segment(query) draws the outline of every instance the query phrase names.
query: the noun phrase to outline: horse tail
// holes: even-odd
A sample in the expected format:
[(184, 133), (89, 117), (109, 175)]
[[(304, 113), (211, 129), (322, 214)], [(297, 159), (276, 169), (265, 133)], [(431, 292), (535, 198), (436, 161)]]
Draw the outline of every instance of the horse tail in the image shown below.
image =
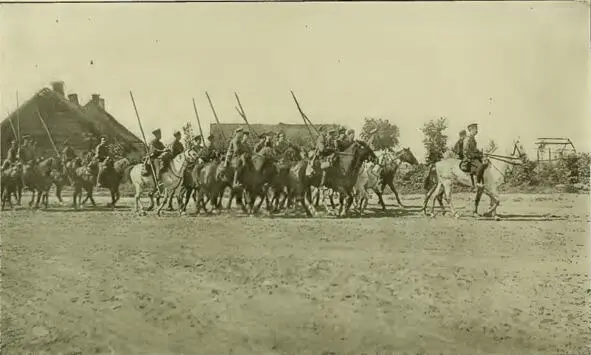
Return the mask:
[(433, 163), (429, 164), (427, 172), (424, 178), (423, 185), (423, 187), (425, 191), (429, 191), (430, 189), (433, 185), (432, 184), (437, 182), (437, 177), (435, 173), (435, 165), (436, 164)]

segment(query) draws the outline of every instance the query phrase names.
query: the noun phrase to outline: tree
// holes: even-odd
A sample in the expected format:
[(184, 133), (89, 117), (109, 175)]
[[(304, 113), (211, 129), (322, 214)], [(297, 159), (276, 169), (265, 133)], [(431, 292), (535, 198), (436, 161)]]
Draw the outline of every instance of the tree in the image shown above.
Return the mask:
[[(365, 118), (360, 138), (365, 141), (373, 147), (373, 149), (377, 150), (395, 147), (399, 142), (399, 129), (396, 125), (389, 122), (388, 120), (375, 118)], [(377, 133), (370, 135), (370, 131), (377, 129)]]
[(421, 130), (424, 135), (423, 143), (427, 151), (426, 158), (426, 163), (429, 164), (434, 163), (442, 159), (447, 148), (447, 144), (448, 136), (444, 132), (447, 128), (447, 119), (441, 116), (440, 118), (431, 120), (425, 124)]
[(192, 124), (188, 121), (187, 123), (183, 125), (182, 130), (183, 137), (185, 149), (192, 149), (194, 146), (194, 140), (193, 140), (195, 136), (193, 130)]

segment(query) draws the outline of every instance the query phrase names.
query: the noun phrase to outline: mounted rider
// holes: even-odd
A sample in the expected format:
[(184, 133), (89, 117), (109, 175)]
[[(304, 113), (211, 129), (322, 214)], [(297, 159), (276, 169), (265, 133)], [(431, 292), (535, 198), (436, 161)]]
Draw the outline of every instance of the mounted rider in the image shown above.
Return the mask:
[(343, 151), (349, 148), (355, 141), (355, 131), (352, 129), (348, 129), (345, 136), (343, 139), (340, 143), (340, 150)]
[(17, 143), (16, 140), (12, 140), (11, 143), (11, 147), (8, 149), (7, 156), (6, 160), (3, 162), (1, 170), (3, 171), (17, 163), (20, 158), (19, 155), (19, 148)]
[(104, 168), (102, 163), (109, 157), (109, 151), (106, 137), (102, 135), (100, 142), (95, 149), (95, 157), (99, 163), (99, 168), (98, 172), (97, 177), (96, 187), (105, 187), (102, 180)]
[(468, 126), (468, 134), (464, 141), (463, 150), (463, 158), (461, 163), (461, 167), (463, 171), (470, 173), (470, 178), (474, 189), (474, 175), (476, 175), (476, 187), (483, 188), (483, 174), (488, 164), (483, 163), (483, 156), (482, 151), (478, 150), (475, 138), (478, 132), (478, 125), (474, 123)]
[[(149, 144), (149, 155), (146, 163), (153, 166), (156, 182), (159, 186), (162, 184), (161, 179), (161, 174), (165, 171), (168, 166), (169, 161), (171, 156), (171, 152), (161, 141), (161, 129), (157, 129), (152, 132), (154, 137)], [(148, 169), (151, 167), (148, 165)], [(149, 175), (149, 170), (147, 172)]]
[(460, 160), (463, 160), (464, 156), (463, 151), (464, 146), (464, 142), (466, 138), (466, 130), (461, 130), (459, 133), (459, 138), (457, 142), (455, 144), (452, 149), (452, 152), (455, 153)]
[(30, 135), (22, 135), (23, 142), (19, 150), (19, 155), (21, 160), (23, 164), (31, 165), (35, 165), (36, 161), (35, 147), (32, 144), (32, 139)]
[(181, 132), (177, 130), (173, 133), (174, 140), (170, 144), (169, 148), (171, 152), (171, 159), (173, 159), (179, 155), (179, 154), (183, 153), (185, 149), (184, 146), (181, 141)]
[(316, 142), (316, 151), (312, 160), (312, 165), (318, 157), (321, 159), (320, 167), (322, 171), (322, 177), (320, 187), (325, 183), (326, 170), (332, 166), (335, 162), (336, 158), (335, 153), (337, 150), (337, 143), (335, 138), (336, 130), (332, 128), (328, 130), (327, 135), (320, 134)]
[(344, 151), (347, 140), (347, 135), (346, 133), (347, 131), (345, 127), (340, 127), (338, 130), (337, 136), (335, 142), (337, 151)]
[(62, 151), (62, 159), (64, 164), (65, 164), (71, 161), (76, 158), (76, 155), (74, 150), (69, 143), (69, 139), (66, 139), (63, 144), (64, 147)]
[[(205, 163), (209, 162), (213, 160), (217, 157), (217, 154), (215, 149), (213, 145), (213, 142), (214, 136), (210, 134), (207, 138), (206, 141), (206, 146), (202, 148), (198, 151), (199, 158)], [(199, 135), (199, 142), (201, 142), (201, 138)]]
[(234, 135), (230, 142), (229, 146), (226, 152), (224, 165), (229, 166), (230, 161), (233, 157), (242, 155), (242, 154), (246, 153), (248, 148), (245, 148), (243, 142), (244, 132), (242, 127), (235, 129)]
[(255, 146), (254, 151), (255, 153), (259, 153), (262, 149), (266, 147), (269, 148), (273, 148), (273, 142), (269, 133), (263, 133), (259, 135), (259, 140)]
[[(273, 143), (273, 149), (275, 156), (280, 159), (284, 159), (291, 162), (300, 160), (301, 156), (301, 149), (297, 146), (289, 141), (286, 137), (285, 133), (282, 131), (280, 131), (277, 136), (277, 140)], [(292, 153), (287, 156), (286, 155), (288, 152)]]

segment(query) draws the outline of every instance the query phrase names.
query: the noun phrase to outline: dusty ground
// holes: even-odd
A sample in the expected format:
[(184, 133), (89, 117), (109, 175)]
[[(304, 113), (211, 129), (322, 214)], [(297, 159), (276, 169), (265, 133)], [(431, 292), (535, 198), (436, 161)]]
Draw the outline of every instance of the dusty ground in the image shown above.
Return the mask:
[[(238, 215), (135, 218), (126, 207), (115, 212), (86, 209), (77, 213), (63, 208), (32, 212), (24, 209), (2, 213), (2, 354), (257, 354), (589, 354), (583, 345), (591, 344), (590, 333), (587, 240), (589, 233), (589, 196), (588, 195), (507, 195), (499, 212), (507, 215), (502, 222), (465, 218), (458, 220), (440, 216), (433, 219), (419, 215), (416, 207), (402, 210), (391, 207), (395, 213), (353, 219), (253, 218)], [(419, 197), (405, 196), (403, 200), (414, 206), (420, 203)], [(466, 196), (456, 195), (460, 206), (468, 204)]]

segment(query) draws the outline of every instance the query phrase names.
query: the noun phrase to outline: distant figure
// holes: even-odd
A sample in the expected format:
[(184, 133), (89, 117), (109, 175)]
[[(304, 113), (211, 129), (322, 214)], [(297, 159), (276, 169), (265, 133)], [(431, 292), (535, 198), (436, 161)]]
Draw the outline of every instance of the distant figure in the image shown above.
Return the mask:
[(62, 158), (64, 163), (67, 163), (71, 161), (76, 158), (75, 152), (69, 143), (69, 139), (64, 140), (64, 147), (62, 151)]
[(459, 133), (459, 138), (452, 149), (453, 152), (457, 155), (460, 160), (463, 160), (464, 156), (463, 151), (464, 145), (464, 141), (466, 137), (466, 130), (461, 130)]
[(108, 146), (106, 137), (102, 135), (100, 142), (95, 149), (95, 156), (99, 163), (99, 169), (97, 177), (96, 187), (104, 187), (102, 183), (103, 166), (100, 163), (104, 162), (108, 158), (109, 154)]
[(150, 142), (149, 146), (150, 150), (149, 158), (151, 163), (154, 168), (154, 172), (157, 184), (161, 186), (161, 173), (166, 169), (167, 165), (167, 155), (170, 156), (169, 150), (165, 146), (161, 141), (161, 129), (156, 129), (151, 133), (155, 136)]
[(7, 152), (7, 156), (6, 160), (10, 162), (11, 164), (16, 163), (19, 159), (19, 148), (16, 140), (12, 140), (11, 142), (11, 146), (8, 150)]
[(474, 189), (474, 175), (476, 175), (476, 187), (483, 188), (483, 182), (482, 184), (484, 170), (486, 169), (486, 165), (482, 163), (483, 153), (477, 149), (477, 144), (475, 138), (478, 132), (478, 127), (476, 123), (468, 125), (468, 135), (464, 141), (463, 152), (464, 156), (462, 162), (466, 169), (469, 169), (471, 180)]
[(250, 133), (249, 131), (245, 131), (243, 134), (242, 142), (243, 148), (248, 155), (252, 154), (253, 149), (251, 145), (250, 138)]
[(230, 161), (234, 156), (238, 156), (245, 152), (242, 141), (243, 141), (243, 137), (244, 133), (242, 128), (237, 128), (234, 133), (234, 135), (230, 142), (229, 146), (226, 152), (225, 161), (225, 165), (228, 166)]
[(181, 141), (181, 132), (177, 130), (178, 131), (175, 131), (173, 135), (174, 139), (173, 141), (170, 145), (171, 155), (171, 159), (173, 159), (184, 151), (184, 146)]

